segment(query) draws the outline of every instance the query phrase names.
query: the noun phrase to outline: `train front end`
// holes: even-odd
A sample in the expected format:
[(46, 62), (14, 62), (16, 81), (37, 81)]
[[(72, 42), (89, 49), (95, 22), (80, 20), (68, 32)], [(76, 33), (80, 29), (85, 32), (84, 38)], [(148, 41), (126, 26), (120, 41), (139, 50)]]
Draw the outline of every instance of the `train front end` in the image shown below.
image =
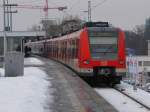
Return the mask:
[(91, 23), (87, 25), (81, 35), (80, 44), (79, 61), (80, 59), (79, 65), (81, 69), (81, 72), (88, 74), (101, 79), (109, 83), (113, 83), (115, 84), (120, 83), (121, 77), (122, 79), (122, 74), (125, 73), (125, 62), (126, 64), (125, 55), (125, 37), (124, 32), (117, 28), (111, 27), (106, 23), (96, 22), (98, 23)]

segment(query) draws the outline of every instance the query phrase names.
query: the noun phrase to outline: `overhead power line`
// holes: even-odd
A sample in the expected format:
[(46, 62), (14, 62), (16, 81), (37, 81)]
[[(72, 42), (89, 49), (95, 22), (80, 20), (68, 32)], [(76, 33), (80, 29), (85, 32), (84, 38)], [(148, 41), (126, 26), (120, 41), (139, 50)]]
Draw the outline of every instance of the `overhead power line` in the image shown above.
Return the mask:
[(90, 23), (91, 19), (91, 15), (92, 17), (91, 10), (91, 1), (88, 1), (88, 20)]
[[(79, 4), (80, 2), (80, 0), (76, 1), (70, 8), (71, 11), (75, 6), (76, 8), (77, 4)], [(78, 7), (78, 8), (79, 8), (80, 7)]]
[(96, 5), (92, 7), (91, 6), (91, 1), (88, 1), (88, 10), (82, 11), (88, 14), (88, 21), (93, 21), (91, 20), (92, 16), (92, 11), (98, 7), (99, 6), (106, 2), (108, 0), (104, 0), (102, 1)]
[(101, 5), (107, 1), (109, 0), (103, 0), (103, 1), (92, 7), (92, 10), (96, 9), (97, 7)]
[[(16, 6), (12, 8), (19, 8), (32, 9), (44, 9), (46, 7), (42, 6), (30, 5), (19, 5), (19, 4)], [(63, 10), (68, 8), (65, 6), (63, 7), (48, 7), (48, 9), (54, 9)], [(3, 7), (3, 5), (0, 5), (0, 7)]]
[(20, 2), (18, 3), (24, 4), (28, 4), (35, 3), (43, 1), (44, 0), (33, 0), (31, 1), (32, 0), (24, 2)]

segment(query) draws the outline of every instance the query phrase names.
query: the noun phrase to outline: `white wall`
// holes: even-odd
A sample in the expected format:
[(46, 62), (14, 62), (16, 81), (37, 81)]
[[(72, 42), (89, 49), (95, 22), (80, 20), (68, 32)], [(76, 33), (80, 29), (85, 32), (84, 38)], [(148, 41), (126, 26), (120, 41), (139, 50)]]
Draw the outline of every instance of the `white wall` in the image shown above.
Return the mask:
[[(148, 72), (150, 72), (150, 56), (128, 56), (127, 58), (127, 62), (131, 61), (135, 62), (133, 61), (137, 60), (137, 64), (138, 72), (143, 72), (145, 70)], [(141, 64), (140, 65), (140, 63), (141, 63)], [(128, 65), (127, 66), (128, 68)]]
[(150, 40), (148, 40), (148, 56), (150, 56)]

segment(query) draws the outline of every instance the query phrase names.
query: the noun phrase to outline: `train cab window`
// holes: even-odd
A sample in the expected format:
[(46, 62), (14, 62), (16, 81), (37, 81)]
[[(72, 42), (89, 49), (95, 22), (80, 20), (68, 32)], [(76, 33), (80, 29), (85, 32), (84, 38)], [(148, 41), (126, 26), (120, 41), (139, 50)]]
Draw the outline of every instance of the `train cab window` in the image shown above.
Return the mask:
[(90, 46), (91, 57), (94, 59), (115, 59), (117, 58), (118, 44), (118, 31), (114, 28), (106, 28), (102, 27), (104, 28), (96, 27), (92, 27), (88, 28), (88, 34), (89, 38)]

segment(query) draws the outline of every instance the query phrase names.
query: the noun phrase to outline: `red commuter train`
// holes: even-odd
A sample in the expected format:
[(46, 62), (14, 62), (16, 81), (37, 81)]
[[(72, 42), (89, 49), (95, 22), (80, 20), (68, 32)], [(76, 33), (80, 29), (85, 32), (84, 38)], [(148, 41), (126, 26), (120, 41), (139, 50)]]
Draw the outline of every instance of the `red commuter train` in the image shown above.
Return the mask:
[(83, 28), (79, 30), (65, 35), (58, 38), (43, 40), (42, 41), (30, 42), (25, 45), (27, 45), (31, 47), (33, 53), (43, 54), (50, 58), (57, 60), (67, 65), (73, 69), (77, 72), (82, 76), (89, 77), (91, 76), (94, 77), (107, 81), (107, 83), (115, 84), (119, 83), (122, 78), (122, 73), (124, 73), (126, 69), (125, 68), (126, 63), (125, 48), (125, 35), (123, 31), (121, 29), (112, 27), (106, 22), (90, 22), (85, 24)]

